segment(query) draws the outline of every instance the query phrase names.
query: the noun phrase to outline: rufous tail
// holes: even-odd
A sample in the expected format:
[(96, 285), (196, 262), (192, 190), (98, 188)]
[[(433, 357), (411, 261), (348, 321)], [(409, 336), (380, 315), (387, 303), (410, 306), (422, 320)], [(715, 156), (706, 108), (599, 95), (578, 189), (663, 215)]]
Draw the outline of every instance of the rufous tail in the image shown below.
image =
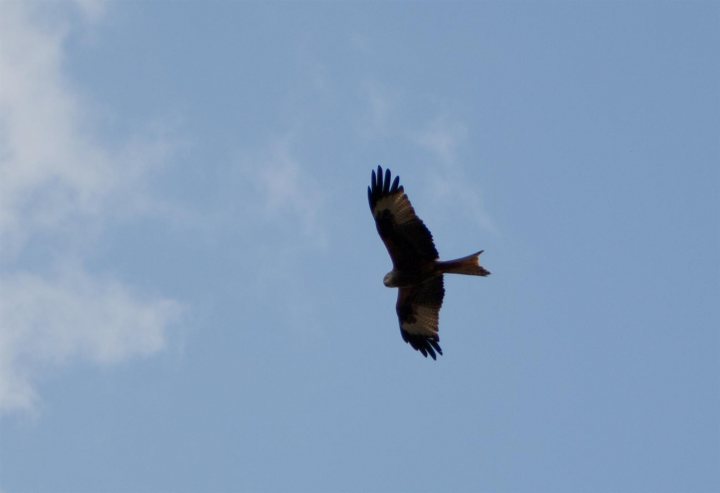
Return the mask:
[(483, 250), (475, 253), (458, 259), (447, 261), (441, 261), (437, 263), (442, 273), (451, 273), (469, 275), (486, 276), (490, 274), (490, 272), (480, 265), (479, 258), (483, 251)]

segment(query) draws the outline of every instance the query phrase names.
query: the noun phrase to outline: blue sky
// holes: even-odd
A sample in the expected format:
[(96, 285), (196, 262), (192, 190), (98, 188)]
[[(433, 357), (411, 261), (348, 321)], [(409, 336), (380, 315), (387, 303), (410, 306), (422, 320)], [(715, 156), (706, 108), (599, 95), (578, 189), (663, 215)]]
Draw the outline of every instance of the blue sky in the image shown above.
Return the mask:
[[(720, 7), (714, 2), (249, 3), (239, 2), (1, 2), (0, 20), (0, 492), (439, 492), (699, 492), (720, 491), (720, 116)], [(374, 229), (365, 198), (371, 169), (380, 163), (397, 173), (445, 259), (483, 249), (490, 278), (449, 277), (440, 326), (444, 357), (424, 359), (401, 340), (394, 310), (396, 292), (381, 285), (391, 263)]]

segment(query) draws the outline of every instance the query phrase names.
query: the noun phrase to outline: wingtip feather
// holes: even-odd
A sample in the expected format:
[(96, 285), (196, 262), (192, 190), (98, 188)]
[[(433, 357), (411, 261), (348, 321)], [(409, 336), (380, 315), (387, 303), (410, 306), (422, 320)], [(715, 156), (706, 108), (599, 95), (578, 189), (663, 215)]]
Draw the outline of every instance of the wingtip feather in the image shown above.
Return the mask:
[(386, 169), (385, 172), (383, 187), (383, 193), (389, 193), (390, 189), (391, 181), (391, 173), (389, 169)]
[(443, 353), (441, 348), (437, 340), (433, 339), (430, 339), (429, 341), (430, 343), (434, 348), (437, 352), (438, 354), (442, 355)]

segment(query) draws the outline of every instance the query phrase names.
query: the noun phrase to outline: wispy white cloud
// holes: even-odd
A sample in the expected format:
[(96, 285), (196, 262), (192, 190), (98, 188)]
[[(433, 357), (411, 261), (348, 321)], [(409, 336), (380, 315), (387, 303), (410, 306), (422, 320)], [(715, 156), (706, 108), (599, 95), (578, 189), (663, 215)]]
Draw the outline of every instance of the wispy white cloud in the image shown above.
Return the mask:
[(242, 206), (247, 222), (252, 223), (251, 215), (264, 224), (273, 223), (283, 228), (293, 239), (295, 245), (301, 240), (316, 247), (325, 247), (329, 241), (323, 214), (327, 206), (327, 198), (323, 188), (309, 166), (301, 161), (292, 151), (291, 138), (277, 138), (259, 151), (241, 156), (238, 160), (237, 181), (243, 184), (249, 184), (250, 189), (243, 196)]
[(428, 152), (433, 156), (432, 165), (428, 168), (429, 182), (433, 184), (431, 191), (438, 204), (451, 204), (455, 207), (460, 207), (468, 212), (468, 217), (474, 219), (477, 225), (483, 229), (493, 232), (497, 231), (496, 227), (483, 202), (481, 187), (468, 178), (466, 170), (467, 164), (459, 162), (458, 154), (461, 146), (465, 145), (468, 133), (467, 127), (461, 122), (445, 116), (438, 116), (431, 120), (419, 129), (412, 132), (410, 138), (417, 145)]
[[(7, 256), (22, 247), (28, 238), (41, 231), (46, 235), (58, 231), (62, 234), (69, 228), (101, 214), (126, 212), (147, 207), (147, 200), (139, 190), (147, 173), (163, 159), (168, 144), (157, 134), (153, 140), (143, 140), (132, 135), (121, 148), (105, 148), (92, 135), (92, 119), (85, 107), (89, 106), (72, 88), (72, 84), (64, 77), (62, 69), (65, 29), (32, 21), (35, 17), (19, 2), (3, 3), (0, 29), (0, 145), (0, 234), (3, 238), (0, 251)], [(101, 2), (84, 1), (79, 3), (94, 16), (100, 9)]]
[(112, 279), (106, 279), (91, 275), (79, 268), (74, 268), (52, 275), (39, 275), (21, 273), (5, 276), (0, 285), (0, 296), (3, 306), (0, 316), (0, 400), (3, 410), (33, 410), (38, 399), (33, 382), (48, 368), (64, 364), (72, 360), (81, 360), (105, 365), (119, 362), (131, 357), (148, 355), (164, 349), (166, 342), (166, 327), (177, 320), (181, 312), (181, 305), (174, 300), (158, 297), (145, 297), (135, 293), (128, 287)]
[(237, 150), (223, 176), (226, 182), (217, 210), (212, 216), (213, 238), (230, 238), (242, 254), (237, 260), (237, 267), (242, 270), (243, 285), (252, 286), (249, 303), (267, 310), (270, 316), (283, 321), (278, 326), (305, 331), (317, 323), (317, 313), (324, 308), (319, 303), (319, 297), (309, 292), (304, 285), (309, 265), (325, 254), (332, 239), (328, 218), (332, 213), (332, 190), (318, 173), (312, 162), (304, 159), (295, 142), (293, 132), (270, 138), (256, 147)]
[(434, 154), (437, 163), (449, 168), (457, 165), (457, 155), (458, 147), (463, 144), (467, 136), (467, 129), (465, 125), (458, 121), (453, 120), (445, 116), (440, 116), (433, 119), (422, 128), (416, 131), (412, 137), (416, 144)]
[(392, 98), (389, 94), (387, 88), (375, 82), (368, 81), (363, 84), (362, 90), (366, 103), (366, 110), (359, 120), (361, 134), (367, 137), (372, 137), (387, 134), (391, 124), (390, 120), (393, 110)]
[[(80, 263), (73, 267), (51, 267), (52, 272), (24, 272), (16, 260), (28, 242), (37, 237), (57, 243), (60, 257), (79, 257), (68, 238), (84, 237), (86, 231), (101, 229), (102, 220), (113, 214), (137, 214), (149, 201), (142, 192), (149, 172), (162, 160), (166, 145), (162, 140), (143, 142), (129, 135), (125, 146), (108, 149), (93, 132), (87, 103), (63, 74), (66, 36), (74, 21), (71, 15), (55, 22), (42, 15), (36, 3), (3, 2), (0, 8), (0, 264), (0, 412), (32, 410), (38, 398), (35, 383), (47, 367), (62, 364), (76, 358), (104, 364), (159, 351), (164, 347), (167, 329), (181, 310), (178, 303), (164, 298), (144, 299), (117, 281), (91, 274)], [(78, 0), (74, 5), (84, 22), (96, 21), (101, 15), (105, 3), (93, 0)]]
[[(462, 121), (446, 113), (434, 113), (430, 110), (424, 118), (411, 118), (407, 116), (407, 95), (403, 97), (391, 88), (376, 81), (369, 80), (360, 86), (365, 102), (365, 109), (360, 118), (359, 134), (364, 137), (374, 139), (394, 139), (427, 153), (428, 158), (419, 161), (427, 177), (427, 182), (433, 184), (430, 192), (439, 206), (446, 205), (466, 211), (468, 217), (480, 228), (495, 233), (497, 229), (483, 202), (481, 188), (469, 178), (467, 170), (470, 166), (482, 164), (462, 162), (460, 156), (468, 153), (460, 151), (467, 150), (469, 130)], [(384, 163), (392, 167), (392, 163)]]

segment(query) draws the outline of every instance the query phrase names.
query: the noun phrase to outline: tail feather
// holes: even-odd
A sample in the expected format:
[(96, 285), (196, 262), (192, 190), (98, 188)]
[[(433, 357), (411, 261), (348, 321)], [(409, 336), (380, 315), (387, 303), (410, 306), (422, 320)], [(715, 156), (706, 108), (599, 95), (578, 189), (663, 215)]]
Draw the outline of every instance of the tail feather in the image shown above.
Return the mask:
[(490, 272), (480, 265), (479, 257), (483, 252), (483, 250), (475, 253), (458, 259), (438, 262), (438, 265), (442, 273), (451, 273), (469, 275), (486, 276), (490, 274)]

